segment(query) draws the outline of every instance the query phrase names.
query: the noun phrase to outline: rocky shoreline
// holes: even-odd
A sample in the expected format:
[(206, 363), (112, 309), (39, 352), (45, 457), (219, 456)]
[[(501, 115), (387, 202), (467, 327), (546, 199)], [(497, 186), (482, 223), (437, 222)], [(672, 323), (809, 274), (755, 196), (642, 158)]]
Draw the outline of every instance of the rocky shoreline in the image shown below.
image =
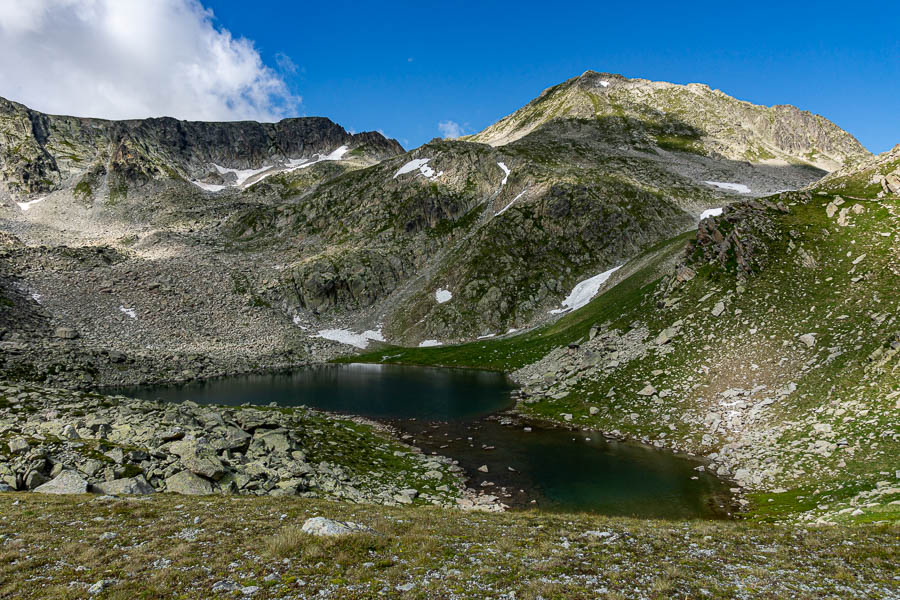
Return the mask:
[(503, 510), (495, 500), (466, 489), (462, 469), (446, 457), (423, 455), (420, 450), (391, 438), (388, 427), (357, 418), (340, 417), (304, 408), (201, 406), (191, 401), (177, 404), (10, 383), (0, 383), (0, 491), (26, 490), (49, 493), (95, 493), (111, 495), (141, 495), (167, 491), (188, 495), (225, 494), (316, 497), (387, 506), (422, 504), (490, 511)]

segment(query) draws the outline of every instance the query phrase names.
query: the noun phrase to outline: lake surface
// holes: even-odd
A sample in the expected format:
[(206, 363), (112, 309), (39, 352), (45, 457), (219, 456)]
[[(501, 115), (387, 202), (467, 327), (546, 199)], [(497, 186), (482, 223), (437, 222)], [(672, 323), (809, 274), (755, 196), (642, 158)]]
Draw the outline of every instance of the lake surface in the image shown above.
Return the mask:
[[(353, 365), (311, 367), (284, 374), (238, 376), (177, 386), (161, 386), (124, 389), (117, 392), (143, 398), (227, 405), (276, 403), (281, 406), (304, 406), (368, 417), (388, 423), (414, 437), (411, 441), (425, 451), (455, 458), (470, 477), (469, 485), (497, 496), (512, 506), (663, 518), (723, 518), (728, 510), (728, 485), (710, 474), (696, 471), (697, 461), (637, 444), (610, 441), (598, 433), (547, 428), (532, 424), (527, 432), (522, 424), (504, 424), (488, 416), (511, 407), (513, 385), (503, 374), (482, 371), (387, 365)], [(487, 465), (487, 473), (478, 469)]]

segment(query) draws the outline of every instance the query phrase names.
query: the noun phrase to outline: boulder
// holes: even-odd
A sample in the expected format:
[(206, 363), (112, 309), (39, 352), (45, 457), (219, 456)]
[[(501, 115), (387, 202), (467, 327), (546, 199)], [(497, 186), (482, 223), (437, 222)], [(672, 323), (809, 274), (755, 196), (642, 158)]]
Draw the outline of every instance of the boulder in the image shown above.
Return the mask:
[(64, 471), (52, 480), (35, 488), (33, 492), (48, 494), (87, 494), (88, 482), (77, 473), (73, 471)]
[(207, 480), (200, 477), (189, 471), (182, 471), (165, 479), (166, 491), (186, 495), (210, 495), (214, 491), (212, 483)]
[(184, 440), (171, 443), (170, 449), (172, 453), (178, 455), (181, 463), (189, 472), (211, 479), (220, 479), (225, 472), (224, 466), (212, 450), (193, 440)]
[(59, 327), (54, 330), (54, 337), (61, 339), (76, 339), (80, 336), (77, 331), (69, 327)]
[(12, 454), (18, 454), (16, 453), (26, 452), (30, 447), (28, 441), (23, 438), (16, 438), (11, 440), (8, 444), (9, 449)]
[(119, 479), (107, 482), (97, 484), (92, 486), (92, 491), (105, 495), (146, 495), (154, 493), (154, 489), (146, 480), (142, 474), (135, 477)]
[(717, 303), (712, 309), (711, 314), (716, 317), (720, 316), (725, 310), (725, 304), (721, 301)]
[(373, 529), (354, 522), (342, 522), (329, 519), (322, 517), (314, 517), (306, 520), (302, 527), (302, 531), (307, 534), (321, 537), (326, 536), (340, 536), (358, 533), (376, 533)]

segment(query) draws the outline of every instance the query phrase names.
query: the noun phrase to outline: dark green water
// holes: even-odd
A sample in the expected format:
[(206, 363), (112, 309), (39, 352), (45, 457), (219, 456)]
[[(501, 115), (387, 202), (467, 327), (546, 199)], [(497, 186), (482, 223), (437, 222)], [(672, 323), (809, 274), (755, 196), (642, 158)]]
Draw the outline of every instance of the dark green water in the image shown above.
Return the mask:
[[(573, 432), (530, 425), (530, 433), (520, 425), (505, 425), (487, 416), (512, 406), (510, 393), (514, 388), (503, 374), (468, 370), (378, 365), (331, 365), (298, 370), (291, 373), (244, 376), (172, 386), (125, 389), (118, 392), (144, 398), (226, 405), (278, 403), (282, 407), (304, 405), (329, 411), (360, 415), (387, 422), (414, 437), (414, 443), (426, 451), (456, 458), (470, 477), (470, 485), (500, 497), (511, 506), (662, 518), (720, 518), (726, 515), (729, 486), (711, 475), (695, 471), (696, 461), (636, 444), (611, 442), (595, 432)], [(488, 473), (477, 470), (486, 464)]]

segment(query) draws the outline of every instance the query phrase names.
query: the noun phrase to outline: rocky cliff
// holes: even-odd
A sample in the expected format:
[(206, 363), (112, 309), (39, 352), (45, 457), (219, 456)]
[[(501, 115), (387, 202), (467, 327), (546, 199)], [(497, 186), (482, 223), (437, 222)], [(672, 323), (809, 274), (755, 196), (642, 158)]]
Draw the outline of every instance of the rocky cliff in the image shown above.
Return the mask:
[(238, 122), (217, 123), (182, 121), (170, 118), (118, 121), (42, 114), (17, 103), (0, 98), (0, 179), (8, 194), (19, 199), (71, 187), (82, 197), (90, 197), (103, 188), (113, 195), (127, 193), (128, 188), (162, 179), (189, 180), (214, 179), (220, 184), (228, 183), (229, 172), (222, 173), (215, 165), (234, 171), (249, 170), (289, 165), (291, 161), (328, 155), (343, 146), (376, 162), (404, 151), (398, 143), (374, 132), (351, 134), (328, 119), (319, 117), (286, 119), (276, 123)]

